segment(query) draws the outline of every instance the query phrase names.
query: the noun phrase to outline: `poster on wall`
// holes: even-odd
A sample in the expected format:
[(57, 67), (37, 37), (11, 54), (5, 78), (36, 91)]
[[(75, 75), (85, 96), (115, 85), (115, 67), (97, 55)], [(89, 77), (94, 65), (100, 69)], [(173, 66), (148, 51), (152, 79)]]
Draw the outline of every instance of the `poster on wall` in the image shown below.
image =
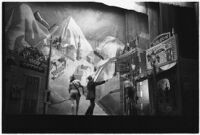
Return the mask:
[[(177, 59), (177, 54), (176, 43), (176, 39), (175, 35), (174, 35), (170, 37), (168, 36), (168, 32), (167, 34), (162, 34), (158, 39), (154, 41), (154, 43), (155, 44), (151, 43), (156, 46), (154, 46), (147, 50), (146, 51), (146, 62), (147, 68), (148, 70), (152, 69), (152, 66), (150, 60), (153, 55), (155, 56), (156, 60), (155, 66), (156, 65), (158, 67), (166, 65), (176, 61)], [(161, 38), (162, 37), (164, 38)]]
[(54, 80), (63, 74), (66, 67), (66, 61), (64, 57), (60, 57), (62, 58), (52, 60), (50, 63), (50, 69), (51, 73), (50, 71), (51, 76), (52, 77), (50, 78)]

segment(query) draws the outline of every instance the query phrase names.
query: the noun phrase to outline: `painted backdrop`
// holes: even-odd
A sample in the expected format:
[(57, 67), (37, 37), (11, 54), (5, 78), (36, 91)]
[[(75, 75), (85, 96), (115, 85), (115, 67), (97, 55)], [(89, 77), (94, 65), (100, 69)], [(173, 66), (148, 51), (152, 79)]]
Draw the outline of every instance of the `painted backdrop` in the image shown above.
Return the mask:
[[(50, 50), (50, 44), (52, 45), (49, 80), (49, 89), (51, 92), (50, 101), (53, 103), (69, 98), (68, 88), (70, 75), (71, 77), (74, 73), (78, 79), (80, 79), (82, 84), (86, 86), (86, 78), (90, 75), (94, 75), (95, 67), (98, 68), (99, 63), (101, 63), (105, 60), (115, 56), (124, 48), (125, 36), (124, 11), (116, 8), (111, 8), (100, 4), (88, 3), (34, 3), (5, 3), (5, 33), (6, 42), (5, 46), (6, 52), (10, 52), (15, 53), (18, 57), (23, 56), (22, 59), (25, 59), (32, 64), (31, 68), (37, 66), (40, 61), (39, 65), (46, 67), (48, 57)], [(102, 76), (107, 76), (111, 73), (113, 73), (114, 65), (112, 64), (109, 71), (102, 72)], [(94, 51), (101, 55), (103, 59), (95, 55)], [(36, 19), (43, 20), (42, 24)], [(30, 65), (25, 67), (30, 69)], [(36, 53), (38, 57), (34, 57)], [(37, 11), (39, 15), (37, 17)]]

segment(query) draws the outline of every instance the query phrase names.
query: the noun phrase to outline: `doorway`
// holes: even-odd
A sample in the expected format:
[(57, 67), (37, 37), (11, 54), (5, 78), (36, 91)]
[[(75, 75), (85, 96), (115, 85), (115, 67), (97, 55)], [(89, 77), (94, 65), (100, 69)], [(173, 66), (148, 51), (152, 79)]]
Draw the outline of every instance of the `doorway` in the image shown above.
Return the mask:
[(38, 101), (39, 87), (40, 79), (41, 78), (32, 76), (26, 75), (25, 76), (26, 79), (24, 92), (23, 96), (22, 109), (22, 114), (36, 114), (37, 112), (38, 105)]

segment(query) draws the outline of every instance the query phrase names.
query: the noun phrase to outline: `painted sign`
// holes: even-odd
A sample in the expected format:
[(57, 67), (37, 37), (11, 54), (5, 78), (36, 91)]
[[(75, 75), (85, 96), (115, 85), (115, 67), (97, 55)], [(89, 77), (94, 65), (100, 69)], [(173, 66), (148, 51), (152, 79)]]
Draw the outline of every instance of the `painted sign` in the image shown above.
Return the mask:
[(61, 58), (60, 58), (56, 60), (52, 60), (50, 66), (50, 74), (53, 76), (50, 78), (54, 80), (59, 77), (63, 74), (66, 67), (66, 61), (64, 57), (63, 57)]
[(31, 47), (25, 47), (19, 54), (20, 57), (21, 55), (22, 59), (21, 61), (20, 59), (20, 65), (21, 67), (33, 70), (40, 72), (44, 72), (47, 65), (47, 60), (46, 62), (45, 57), (37, 48)]
[(150, 57), (154, 55), (156, 59), (155, 60), (155, 65), (158, 67), (163, 66), (172, 62), (176, 61), (177, 59), (177, 53), (176, 44), (176, 40), (175, 36), (173, 36), (164, 41), (159, 43), (159, 44), (147, 50), (146, 49), (146, 53), (147, 69), (152, 69), (152, 66), (150, 61)]
[(166, 33), (161, 34), (154, 39), (150, 45), (152, 47), (161, 43), (166, 40), (170, 38), (170, 32)]
[(130, 71), (130, 67), (128, 62), (122, 62), (124, 63), (119, 63), (118, 66), (118, 70), (116, 71), (119, 71), (121, 73), (126, 73)]

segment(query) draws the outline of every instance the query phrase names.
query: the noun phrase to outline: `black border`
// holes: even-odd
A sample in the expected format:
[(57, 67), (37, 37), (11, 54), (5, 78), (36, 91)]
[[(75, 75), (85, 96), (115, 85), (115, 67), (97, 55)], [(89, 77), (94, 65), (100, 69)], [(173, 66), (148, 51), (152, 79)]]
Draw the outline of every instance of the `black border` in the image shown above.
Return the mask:
[(4, 133), (198, 133), (198, 117), (182, 117), (184, 116), (176, 117), (145, 117), (117, 116), (80, 116), (48, 115), (44, 116), (40, 115), (29, 116), (21, 115), (11, 115), (9, 116), (4, 116), (2, 126), (3, 124), (2, 131)]
[[(198, 94), (195, 95), (195, 101), (197, 101), (196, 108), (192, 116), (186, 116), (164, 117), (160, 117), (148, 116), (150, 117), (142, 116), (138, 117), (126, 116), (91, 116), (93, 117), (85, 116), (77, 116), (55, 115), (5, 115), (2, 108), (2, 133), (199, 133), (199, 124), (198, 103)], [(4, 45), (5, 41), (4, 30), (2, 32), (2, 39), (3, 37), (2, 45)], [(5, 52), (6, 51), (2, 51), (2, 58), (2, 62), (4, 62)], [(5, 65), (3, 65), (2, 70), (3, 76), (5, 76)], [(2, 76), (2, 80), (3, 90), (5, 86), (3, 78)], [(5, 10), (4, 3), (3, 2), (3, 8), (2, 17)], [(2, 21), (2, 31), (4, 26), (4, 21)], [(4, 101), (2, 97), (2, 104), (4, 109)], [(2, 91), (2, 95), (4, 95), (6, 91)], [(2, 46), (2, 49), (5, 50), (5, 46)]]

